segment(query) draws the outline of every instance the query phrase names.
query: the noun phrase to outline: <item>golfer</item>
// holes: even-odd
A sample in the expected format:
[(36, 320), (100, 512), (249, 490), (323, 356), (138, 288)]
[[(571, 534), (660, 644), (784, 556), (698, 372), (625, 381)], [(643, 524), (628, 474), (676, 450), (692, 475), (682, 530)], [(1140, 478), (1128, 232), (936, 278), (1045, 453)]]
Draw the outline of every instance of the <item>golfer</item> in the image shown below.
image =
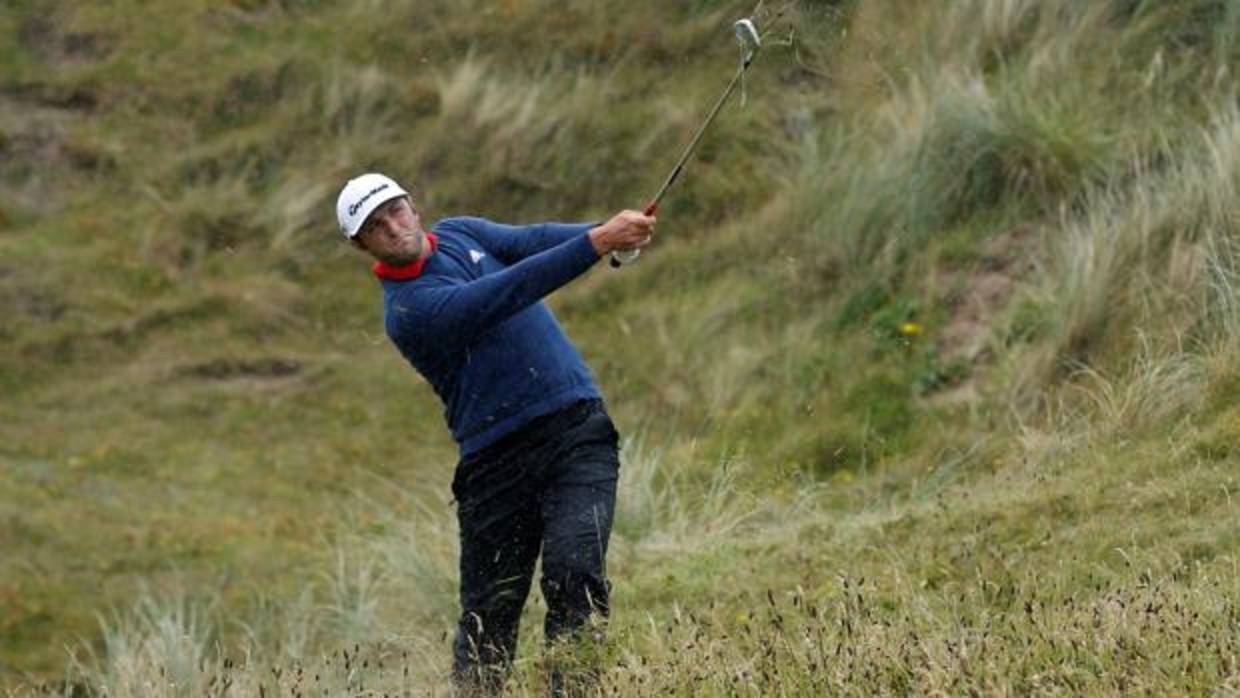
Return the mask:
[(609, 583), (605, 575), (605, 557), (612, 523), (618, 472), (618, 438), (592, 374), (542, 299), (590, 269), (603, 256), (648, 245), (656, 220), (637, 211), (620, 211), (604, 224), (505, 225), (474, 217), (444, 218), (427, 231), (409, 194), (391, 178), (370, 172), (346, 182), (337, 200), (337, 217), (344, 236), (375, 259), (374, 272), (383, 286), (386, 333), (402, 354), (431, 385), (444, 405), (445, 420), (461, 451), (451, 487), (457, 503), (460, 535), (460, 618), (454, 642), (454, 682), (467, 691), (498, 691), (514, 656), (521, 610), (528, 594), (540, 548), (542, 553), (541, 587), (548, 609), (544, 628), (548, 642), (571, 634), (596, 613), (605, 618), (609, 611)]

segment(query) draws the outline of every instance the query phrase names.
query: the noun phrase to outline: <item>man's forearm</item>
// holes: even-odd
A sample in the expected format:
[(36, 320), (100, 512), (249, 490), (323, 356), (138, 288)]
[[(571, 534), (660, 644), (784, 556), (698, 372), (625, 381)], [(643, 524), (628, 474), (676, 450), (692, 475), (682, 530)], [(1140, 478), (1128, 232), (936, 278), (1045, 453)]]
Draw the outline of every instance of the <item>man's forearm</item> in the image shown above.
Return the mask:
[(537, 302), (582, 274), (598, 261), (599, 256), (584, 233), (580, 233), (560, 245), (527, 258), (502, 270), (466, 283), (446, 283), (440, 286), (415, 289), (416, 295), (400, 305), (411, 310), (405, 321), (408, 331), (441, 343), (447, 337), (466, 342)]
[(590, 223), (548, 223), (525, 225), (512, 225), (497, 223), (481, 218), (467, 218), (471, 233), (494, 254), (506, 263), (514, 264), (528, 257), (556, 247), (584, 233), (596, 224)]

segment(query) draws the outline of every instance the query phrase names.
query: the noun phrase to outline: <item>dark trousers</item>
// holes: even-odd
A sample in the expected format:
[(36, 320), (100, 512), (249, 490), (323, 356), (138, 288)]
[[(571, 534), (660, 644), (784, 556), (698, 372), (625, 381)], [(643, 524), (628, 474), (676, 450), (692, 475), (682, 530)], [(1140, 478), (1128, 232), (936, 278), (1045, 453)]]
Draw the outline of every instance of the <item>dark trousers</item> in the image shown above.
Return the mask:
[(495, 691), (501, 686), (516, 650), (521, 610), (530, 590), (536, 561), (542, 551), (541, 587), (548, 608), (544, 632), (549, 643), (581, 627), (593, 612), (605, 617), (609, 611), (609, 585), (605, 573), (605, 558), (613, 517), (619, 464), (617, 433), (600, 400), (583, 401), (540, 419), (460, 462), (452, 486), (458, 505), (460, 536), (461, 615), (454, 643), (454, 681), (467, 691)]

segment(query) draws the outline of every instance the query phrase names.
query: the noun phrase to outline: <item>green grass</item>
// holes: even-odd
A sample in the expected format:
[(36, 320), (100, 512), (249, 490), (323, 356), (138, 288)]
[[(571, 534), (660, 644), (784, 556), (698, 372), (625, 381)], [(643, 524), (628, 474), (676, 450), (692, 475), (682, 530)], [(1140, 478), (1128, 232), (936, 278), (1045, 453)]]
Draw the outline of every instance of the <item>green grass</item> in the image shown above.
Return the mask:
[[(627, 441), (611, 563), (616, 611), (604, 644), (543, 652), (537, 631), (525, 632), (512, 692), (537, 694), (549, 665), (601, 666), (601, 693), (627, 695), (1236, 694), (1238, 413), (1240, 336), (1235, 11), (1223, 1), (954, 0), (942, 8), (876, 0), (763, 6), (768, 45), (746, 80), (746, 104), (727, 109), (661, 211), (659, 243), (623, 273), (598, 268), (550, 301), (597, 374)], [(119, 695), (350, 693), (444, 688), (455, 605), (455, 521), (446, 490), (456, 456), (432, 393), (387, 343), (367, 261), (339, 240), (330, 216), (338, 183), (360, 170), (383, 169), (409, 185), (430, 219), (465, 212), (509, 221), (592, 220), (645, 202), (736, 64), (728, 26), (752, 6), (736, 2), (562, 4), (540, 1), (399, 3), (379, 12), (365, 2), (122, 2), (93, 5), (15, 3), (0, 15), (0, 88), (0, 309), (0, 688)]]

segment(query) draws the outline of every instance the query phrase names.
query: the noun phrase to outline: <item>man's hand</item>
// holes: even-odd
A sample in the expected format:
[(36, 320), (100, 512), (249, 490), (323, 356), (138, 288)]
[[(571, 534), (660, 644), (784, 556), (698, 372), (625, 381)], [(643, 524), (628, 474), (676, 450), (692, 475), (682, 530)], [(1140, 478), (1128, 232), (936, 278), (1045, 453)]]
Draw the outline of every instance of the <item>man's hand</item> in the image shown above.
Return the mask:
[(653, 235), (656, 218), (634, 210), (625, 210), (616, 214), (608, 221), (590, 230), (588, 234), (596, 253), (601, 257), (615, 251), (625, 251), (643, 247), (649, 243)]

